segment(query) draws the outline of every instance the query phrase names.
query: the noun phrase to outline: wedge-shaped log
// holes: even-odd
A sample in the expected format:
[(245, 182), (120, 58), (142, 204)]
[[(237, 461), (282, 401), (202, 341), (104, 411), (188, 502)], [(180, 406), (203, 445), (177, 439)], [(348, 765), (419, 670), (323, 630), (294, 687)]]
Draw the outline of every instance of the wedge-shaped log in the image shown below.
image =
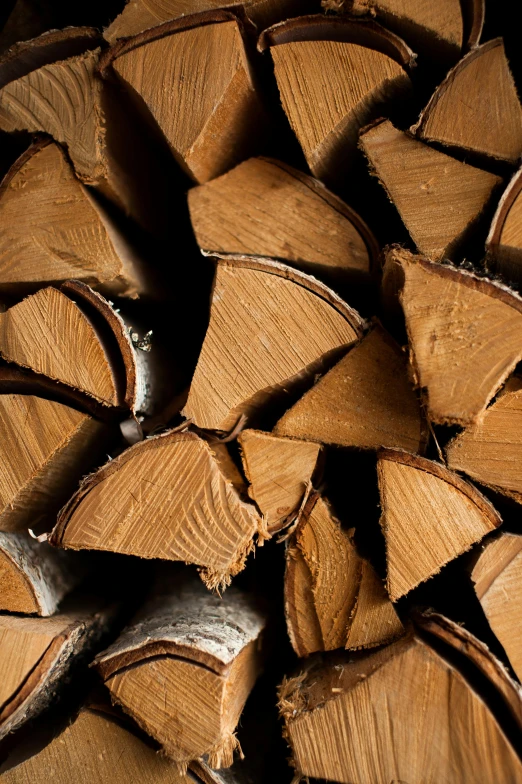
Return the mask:
[(274, 430), (275, 434), (326, 443), (370, 449), (382, 446), (400, 448), (415, 452), (421, 451), (426, 439), (425, 428), (419, 402), (407, 373), (407, 360), (396, 343), (378, 324), (372, 331), (314, 385), (278, 422)]
[(397, 129), (388, 121), (382, 121), (361, 133), (360, 145), (368, 159), (370, 166), (379, 179), (399, 213), (419, 251), (431, 259), (437, 260), (452, 255), (465, 240), (491, 198), (493, 191), (501, 182), (501, 178), (478, 168), (461, 162), (415, 139), (409, 134)]
[(486, 247), (488, 258), (488, 265), (501, 274), (505, 279), (520, 282), (522, 278), (522, 220), (522, 169), (519, 169), (513, 177), (501, 198), (492, 222), (486, 243)]
[(241, 414), (255, 415), (268, 400), (272, 402), (333, 363), (339, 354), (362, 335), (363, 322), (358, 314), (329, 289), (313, 278), (276, 262), (253, 258), (240, 257), (218, 263), (214, 283), (209, 325), (192, 382), (187, 403), (183, 413), (200, 427), (227, 430), (234, 426)]
[(244, 472), (250, 484), (248, 492), (262, 513), (264, 522), (269, 534), (278, 531), (294, 519), (301, 505), (308, 485), (319, 469), (322, 461), (322, 447), (318, 444), (295, 439), (282, 438), (266, 432), (248, 429), (242, 432), (238, 439), (241, 450)]
[(328, 659), (313, 662), (299, 675), (284, 682), (280, 690), (280, 709), (283, 716), (297, 774), (350, 784), (355, 781), (361, 784), (384, 784), (391, 781), (439, 782), (495, 784), (500, 780), (518, 782), (522, 777), (522, 762), (495, 715), (480, 694), (462, 672), (419, 637), (411, 635), (371, 655), (338, 654)]
[(395, 248), (388, 255), (386, 267), (402, 285), (400, 299), (405, 316), (412, 361), (417, 383), (424, 394), (428, 417), (435, 423), (469, 425), (481, 418), (489, 402), (522, 358), (520, 331), (522, 324), (522, 298), (505, 287), (462, 270), (436, 264)]
[(0, 220), (2, 224), (0, 239), (0, 288), (9, 293), (27, 292), (29, 287), (61, 282), (73, 278), (98, 288), (108, 294), (134, 296), (147, 290), (142, 273), (142, 266), (133, 250), (106, 212), (93, 198), (89, 191), (77, 178), (61, 147), (46, 139), (34, 143), (13, 165), (0, 186)]
[(279, 161), (263, 158), (254, 158), (242, 163), (230, 172), (211, 182), (190, 190), (188, 197), (192, 225), (199, 245), (204, 252), (226, 254), (239, 254), (272, 257), (321, 277), (339, 281), (366, 281), (374, 269), (379, 251), (376, 241), (364, 222), (353, 210), (318, 181)]
[(387, 587), (391, 600), (395, 601), (432, 576), (440, 571), (441, 567), (465, 551), (501, 524), (501, 518), (489, 501), (475, 488), (439, 463), (396, 450), (380, 450), (377, 469), (382, 513), (380, 522), (386, 541)]
[(238, 20), (231, 12), (217, 10), (182, 17), (146, 31), (134, 37), (116, 43), (104, 55), (101, 63), (102, 73), (114, 72), (121, 83), (136, 99), (145, 116), (154, 120), (164, 136), (176, 160), (188, 175), (198, 182), (204, 182), (218, 176), (253, 152), (263, 124), (263, 109), (256, 91)]
[(405, 632), (382, 583), (370, 563), (359, 555), (353, 541), (353, 529), (345, 531), (333, 514), (327, 502), (313, 490), (304, 507), (295, 533), (288, 547), (285, 581), (285, 610), (290, 640), (297, 655), (304, 656), (314, 652), (346, 648), (354, 649), (378, 646), (388, 642)]
[(0, 394), (0, 428), (2, 435), (0, 442), (0, 530), (7, 531), (24, 530), (53, 517), (72, 493), (80, 477), (95, 464), (108, 444), (111, 435), (108, 427), (87, 415), (59, 403), (29, 395)]
[(265, 618), (252, 599), (232, 587), (223, 598), (209, 594), (199, 582), (188, 580), (180, 586), (166, 588), (147, 602), (131, 624), (114, 644), (96, 659), (97, 668), (111, 692), (111, 696), (149, 734), (161, 743), (165, 752), (183, 768), (191, 761), (207, 755), (211, 767), (229, 767), (232, 763), (234, 750), (238, 745), (234, 732), (244, 704), (261, 668), (261, 637), (265, 624)]
[(62, 551), (57, 550), (46, 543), (37, 542), (26, 533), (0, 533), (0, 611), (49, 616), (55, 612), (62, 599), (78, 584), (84, 575), (81, 562)]
[(85, 480), (76, 494), (62, 511), (51, 537), (51, 543), (67, 548), (103, 550), (153, 558), (183, 561), (201, 566), (203, 579), (211, 587), (228, 584), (232, 576), (241, 571), (261, 524), (260, 516), (253, 504), (243, 500), (244, 484), (224, 445), (218, 444), (212, 446), (194, 434), (168, 431), (162, 435), (150, 438), (128, 449)]
[(318, 16), (309, 16), (277, 25), (264, 32), (260, 41), (260, 48), (269, 47), (274, 64), (275, 74), (284, 110), (301, 146), (310, 169), (315, 176), (327, 182), (336, 182), (345, 175), (355, 152), (360, 128), (386, 113), (390, 104), (404, 99), (410, 93), (411, 83), (406, 70), (411, 64), (413, 55), (403, 41), (374, 23), (357, 22)]
[(0, 667), (2, 674), (0, 689), (0, 739), (19, 728), (28, 721), (34, 718), (51, 703), (56, 693), (63, 684), (73, 664), (79, 656), (88, 654), (108, 630), (115, 619), (116, 606), (105, 606), (99, 602), (70, 599), (59, 614), (49, 618), (35, 618), (0, 614)]
[(522, 678), (522, 645), (519, 632), (519, 621), (522, 610), (522, 536), (504, 532), (485, 543), (471, 571), (471, 578), (474, 584), (475, 591), (490, 625), (493, 631), (503, 647), (518, 678)]
[(486, 43), (470, 52), (451, 70), (438, 88), (421, 114), (418, 124), (412, 129), (418, 137), (426, 141), (439, 143), (467, 153), (472, 152), (516, 165), (522, 153), (522, 109), (506, 57), (502, 38), (497, 38)]

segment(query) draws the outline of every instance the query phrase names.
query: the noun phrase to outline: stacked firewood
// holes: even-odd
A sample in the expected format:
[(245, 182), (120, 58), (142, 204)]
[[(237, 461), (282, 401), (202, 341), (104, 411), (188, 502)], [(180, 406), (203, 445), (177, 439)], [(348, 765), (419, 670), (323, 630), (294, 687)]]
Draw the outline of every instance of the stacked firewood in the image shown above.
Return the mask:
[(321, 780), (349, 784), (522, 783), (522, 525), (522, 295), (522, 110), (515, 81), (521, 77), (508, 16), (474, 0), (256, 0), (132, 0), (65, 10), (52, 0), (16, 0), (0, 11), (0, 591), (0, 778), (9, 784), (55, 781), (232, 784)]

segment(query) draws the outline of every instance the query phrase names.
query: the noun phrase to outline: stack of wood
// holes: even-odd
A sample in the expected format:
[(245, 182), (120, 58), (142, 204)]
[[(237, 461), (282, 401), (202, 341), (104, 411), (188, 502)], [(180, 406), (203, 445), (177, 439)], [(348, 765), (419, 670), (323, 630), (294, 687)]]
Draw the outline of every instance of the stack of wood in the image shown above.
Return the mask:
[(517, 91), (521, 64), (506, 55), (507, 26), (478, 0), (309, 0), (129, 0), (128, 4), (62, 14), (51, 0), (17, 0), (0, 12), (0, 494), (0, 778), (8, 784), (45, 781), (243, 784), (321, 780), (350, 784), (522, 782), (522, 530), (519, 513), (522, 493), (522, 110)]

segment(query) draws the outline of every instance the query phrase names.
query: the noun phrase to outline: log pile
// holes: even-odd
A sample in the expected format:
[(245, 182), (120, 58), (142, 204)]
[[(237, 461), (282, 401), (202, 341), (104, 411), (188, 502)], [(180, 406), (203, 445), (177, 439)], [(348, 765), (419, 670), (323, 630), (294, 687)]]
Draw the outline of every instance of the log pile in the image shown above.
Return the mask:
[(51, 0), (9, 0), (0, 19), (0, 782), (227, 784), (337, 782), (341, 784), (522, 783), (522, 365), (522, 63), (508, 11), (487, 0), (137, 0), (82, 3), (63, 11)]

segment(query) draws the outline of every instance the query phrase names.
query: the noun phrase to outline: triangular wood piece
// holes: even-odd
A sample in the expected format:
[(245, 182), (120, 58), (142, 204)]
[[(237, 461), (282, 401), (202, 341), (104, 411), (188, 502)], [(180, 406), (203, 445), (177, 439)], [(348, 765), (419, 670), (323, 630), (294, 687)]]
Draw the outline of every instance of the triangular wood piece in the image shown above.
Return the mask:
[(248, 429), (242, 432), (238, 439), (241, 450), (244, 472), (250, 484), (249, 495), (255, 502), (262, 513), (268, 532), (272, 534), (291, 522), (299, 509), (309, 483), (316, 472), (323, 448), (317, 444), (296, 439), (281, 438), (269, 433)]
[(379, 454), (377, 469), (382, 512), (380, 521), (386, 543), (387, 587), (391, 600), (395, 601), (435, 574), (447, 563), (469, 549), (484, 536), (502, 523), (501, 518), (489, 501), (472, 486), (439, 463), (396, 450), (382, 450)]
[(382, 121), (361, 133), (360, 145), (368, 159), (370, 165), (394, 204), (419, 251), (431, 259), (437, 260), (451, 255), (465, 239), (467, 233), (480, 216), (489, 201), (496, 186), (501, 183), (501, 178), (455, 159), (415, 139), (411, 135), (397, 129), (388, 121)]
[(47, 139), (33, 144), (13, 165), (0, 186), (0, 218), (3, 228), (0, 244), (0, 288), (8, 293), (27, 292), (28, 287), (62, 282), (72, 278), (82, 281), (111, 295), (135, 296), (146, 289), (137, 257), (114, 223), (77, 178), (62, 149)]
[(510, 533), (503, 533), (488, 541), (484, 546), (472, 569), (471, 576), (477, 596), (491, 628), (503, 647), (518, 678), (522, 678), (522, 644), (519, 624), (522, 611), (522, 536)]
[(0, 533), (0, 611), (49, 616), (55, 612), (60, 602), (78, 583), (82, 579), (84, 572), (78, 560), (63, 552), (57, 550), (46, 543), (39, 543), (25, 533)]
[(389, 642), (401, 636), (405, 630), (386, 591), (383, 583), (370, 562), (365, 559), (361, 559), (361, 577), (355, 606), (351, 615), (345, 647), (351, 650), (376, 647)]
[(364, 222), (353, 210), (318, 181), (279, 161), (262, 158), (254, 158), (242, 163), (230, 172), (211, 182), (190, 190), (188, 197), (192, 225), (199, 245), (205, 252), (213, 252), (272, 257), (315, 275), (340, 281), (362, 281), (369, 278), (377, 259), (379, 251), (376, 241)]
[(226, 430), (233, 428), (241, 414), (254, 415), (269, 400), (274, 401), (334, 362), (339, 353), (361, 336), (363, 323), (358, 313), (347, 305), (333, 292), (315, 279), (276, 262), (250, 258), (239, 258), (217, 263), (209, 324), (183, 413), (199, 427)]
[(361, 22), (345, 21), (312, 16), (278, 25), (263, 33), (262, 46), (269, 45), (282, 104), (291, 126), (302, 148), (307, 162), (314, 176), (333, 183), (345, 174), (356, 149), (359, 130), (371, 121), (382, 115), (390, 104), (397, 100), (402, 101), (412, 87), (405, 68), (409, 66), (411, 53), (402, 41), (372, 22), (370, 27)]
[(522, 281), (522, 175), (522, 169), (519, 169), (513, 177), (501, 198), (490, 228), (486, 243), (486, 248), (488, 255), (488, 265), (501, 274), (507, 280), (518, 282)]
[(53, 516), (68, 498), (82, 475), (89, 470), (107, 446), (111, 435), (106, 425), (96, 421), (89, 416), (59, 403), (29, 395), (1, 394), (0, 399), (0, 428), (2, 435), (0, 442), (0, 531), (25, 530)]
[(422, 450), (425, 440), (425, 429), (419, 401), (407, 376), (407, 360), (396, 343), (380, 326), (376, 326), (372, 331), (314, 385), (294, 406), (287, 411), (274, 428), (274, 434), (288, 436), (326, 443), (370, 449), (382, 446), (400, 448), (415, 452)]
[(102, 73), (112, 69), (126, 90), (140, 98), (140, 105), (147, 115), (152, 117), (164, 136), (176, 160), (189, 176), (198, 182), (204, 182), (218, 176), (252, 152), (263, 125), (263, 109), (256, 91), (238, 20), (232, 13), (217, 10), (186, 16), (117, 43), (104, 55), (101, 63)]
[(394, 269), (402, 279), (400, 299), (405, 316), (412, 361), (417, 383), (425, 395), (428, 418), (435, 423), (469, 425), (480, 419), (489, 402), (522, 358), (520, 331), (522, 327), (522, 298), (505, 287), (456, 268), (436, 264), (395, 248), (388, 255), (385, 268)]
[(353, 782), (438, 782), (496, 784), (499, 780), (517, 782), (522, 779), (522, 762), (492, 710), (463, 673), (419, 637), (412, 635), (370, 655), (339, 654), (329, 659), (317, 660), (297, 676), (284, 682), (280, 690), (280, 710), (283, 717), (297, 775), (306, 776), (349, 784)]
[(522, 109), (506, 57), (502, 38), (496, 38), (474, 49), (452, 69), (438, 88), (422, 113), (418, 123), (413, 130), (419, 138), (431, 142), (436, 142), (467, 153), (471, 152), (516, 164), (522, 153)]
[(73, 549), (94, 549), (168, 560), (178, 560), (199, 565), (206, 583), (211, 587), (228, 584), (231, 578), (244, 567), (246, 557), (253, 547), (253, 540), (261, 525), (261, 519), (254, 505), (243, 500), (244, 484), (224, 445), (218, 444), (211, 446), (193, 433), (168, 432), (143, 441), (128, 449), (85, 480), (76, 494), (62, 511), (51, 538), (52, 544)]
[(446, 455), (448, 466), (454, 470), (461, 471), (480, 483), (501, 492), (522, 504), (522, 379), (514, 377), (508, 381), (495, 402), (485, 411), (479, 422), (460, 433), (446, 446)]
[(185, 766), (191, 761), (207, 755), (211, 767), (229, 767), (232, 763), (234, 750), (238, 744), (234, 734), (241, 711), (261, 668), (261, 637), (265, 624), (265, 618), (251, 598), (232, 588), (222, 598), (208, 593), (200, 582), (188, 581), (178, 587), (165, 588), (149, 600), (116, 642), (96, 659), (97, 667), (111, 693), (111, 697), (149, 734), (159, 742), (168, 756)]

